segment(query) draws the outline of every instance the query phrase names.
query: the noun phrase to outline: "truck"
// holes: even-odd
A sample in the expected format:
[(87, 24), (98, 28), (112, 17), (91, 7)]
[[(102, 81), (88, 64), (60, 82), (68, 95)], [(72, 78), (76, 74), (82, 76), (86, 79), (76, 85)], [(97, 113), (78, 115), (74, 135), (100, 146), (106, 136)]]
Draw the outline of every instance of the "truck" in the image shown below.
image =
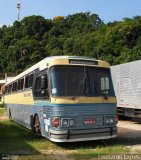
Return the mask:
[(117, 113), (120, 119), (121, 118), (126, 119), (130, 119), (134, 117), (141, 117), (141, 60), (136, 60), (138, 61), (129, 62), (124, 64), (114, 65), (116, 66), (111, 66), (111, 73), (114, 87), (115, 93), (117, 100)]

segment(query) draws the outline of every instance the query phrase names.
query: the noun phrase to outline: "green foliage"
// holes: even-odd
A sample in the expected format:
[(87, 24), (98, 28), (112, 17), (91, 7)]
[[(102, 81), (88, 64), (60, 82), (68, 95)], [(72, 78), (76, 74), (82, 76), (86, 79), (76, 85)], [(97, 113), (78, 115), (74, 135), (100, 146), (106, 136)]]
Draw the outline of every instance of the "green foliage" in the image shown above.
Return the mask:
[(121, 21), (117, 22), (117, 21), (104, 24), (97, 14), (91, 14), (88, 12), (84, 13), (79, 13), (66, 16), (68, 17), (58, 16), (53, 19), (54, 20), (46, 19), (41, 16), (32, 16), (26, 17), (19, 22), (15, 21), (12, 26), (8, 26), (4, 25), (0, 29), (0, 72), (9, 72), (18, 73), (26, 69), (30, 66), (36, 63), (42, 59), (48, 56), (63, 55), (82, 55), (100, 59), (110, 62), (112, 64), (118, 64), (140, 59), (141, 55), (141, 16), (137, 16), (132, 19), (125, 18)]

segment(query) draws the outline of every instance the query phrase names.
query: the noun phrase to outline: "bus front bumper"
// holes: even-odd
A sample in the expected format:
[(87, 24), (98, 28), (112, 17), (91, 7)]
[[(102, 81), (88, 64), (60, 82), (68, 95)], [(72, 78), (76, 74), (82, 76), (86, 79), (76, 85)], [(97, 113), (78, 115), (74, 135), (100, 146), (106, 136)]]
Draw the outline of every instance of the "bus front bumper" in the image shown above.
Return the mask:
[(108, 139), (117, 137), (117, 128), (116, 126), (114, 127), (102, 128), (88, 129), (70, 130), (72, 129), (68, 130), (65, 130), (57, 131), (50, 129), (49, 133), (50, 133), (49, 139), (52, 141), (57, 142), (69, 142), (84, 141), (95, 140)]

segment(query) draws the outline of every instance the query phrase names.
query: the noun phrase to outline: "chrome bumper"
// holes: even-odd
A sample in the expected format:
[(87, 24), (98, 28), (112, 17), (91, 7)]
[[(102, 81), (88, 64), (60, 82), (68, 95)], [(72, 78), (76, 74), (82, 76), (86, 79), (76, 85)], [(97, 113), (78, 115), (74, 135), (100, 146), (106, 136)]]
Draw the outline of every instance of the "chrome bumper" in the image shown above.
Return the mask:
[(102, 128), (88, 129), (70, 130), (72, 129), (68, 130), (64, 130), (56, 131), (51, 129), (50, 131), (49, 129), (49, 138), (51, 141), (58, 142), (68, 142), (85, 141), (93, 140), (108, 139), (117, 137), (117, 127), (110, 127), (108, 128)]

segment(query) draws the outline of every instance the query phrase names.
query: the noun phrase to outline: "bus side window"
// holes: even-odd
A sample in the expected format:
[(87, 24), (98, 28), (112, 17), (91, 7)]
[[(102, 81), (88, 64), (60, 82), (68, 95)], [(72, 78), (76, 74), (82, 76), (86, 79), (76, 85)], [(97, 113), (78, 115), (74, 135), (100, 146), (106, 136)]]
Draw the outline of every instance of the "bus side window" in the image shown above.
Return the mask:
[(9, 93), (8, 92), (8, 86), (5, 86), (5, 94)]
[(18, 90), (23, 90), (24, 79), (22, 78), (23, 79), (19, 79), (18, 82)]
[(109, 80), (109, 78), (107, 77), (101, 77), (101, 92), (105, 94), (108, 94), (110, 89)]
[(29, 77), (29, 87), (32, 87), (33, 83), (33, 81), (34, 75), (32, 73)]
[(29, 84), (28, 86), (29, 82), (29, 78), (28, 74), (25, 78), (25, 88), (28, 88)]
[(40, 99), (44, 98), (42, 99), (47, 98), (48, 98), (48, 87), (47, 83), (48, 85), (47, 78), (47, 74), (43, 74), (41, 75), (36, 77), (35, 84), (34, 96), (37, 98), (42, 98)]
[(8, 88), (8, 93), (11, 93), (12, 89), (12, 84), (10, 84)]
[(32, 74), (28, 75), (25, 77), (25, 88), (32, 88), (34, 75)]
[(32, 88), (34, 75), (32, 74), (28, 75), (25, 77), (25, 88), (27, 89), (28, 88)]
[(14, 82), (13, 84), (12, 91), (15, 92), (17, 91), (17, 82)]

